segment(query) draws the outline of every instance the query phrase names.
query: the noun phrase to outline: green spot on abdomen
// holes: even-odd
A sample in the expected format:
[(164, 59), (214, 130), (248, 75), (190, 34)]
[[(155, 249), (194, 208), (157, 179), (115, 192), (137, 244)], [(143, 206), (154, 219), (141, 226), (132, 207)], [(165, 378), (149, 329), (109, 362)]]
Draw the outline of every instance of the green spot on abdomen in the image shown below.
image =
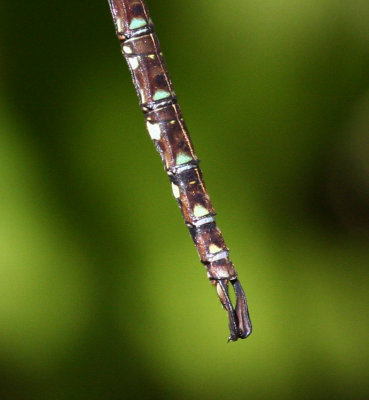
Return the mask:
[(209, 212), (206, 208), (199, 204), (196, 204), (194, 208), (193, 212), (195, 216), (195, 217), (199, 218), (209, 214)]
[(221, 248), (214, 244), (210, 244), (209, 249), (210, 253), (214, 254), (219, 252), (222, 251), (222, 248)]
[(184, 164), (192, 160), (192, 157), (190, 155), (183, 153), (178, 153), (177, 157), (176, 158), (176, 163), (177, 165)]
[(131, 21), (129, 28), (133, 30), (144, 26), (148, 24), (147, 23), (144, 19), (140, 18), (133, 18)]
[(156, 91), (153, 97), (153, 98), (155, 101), (160, 100), (165, 98), (170, 97), (170, 93), (167, 91), (161, 90), (157, 90), (159, 91)]

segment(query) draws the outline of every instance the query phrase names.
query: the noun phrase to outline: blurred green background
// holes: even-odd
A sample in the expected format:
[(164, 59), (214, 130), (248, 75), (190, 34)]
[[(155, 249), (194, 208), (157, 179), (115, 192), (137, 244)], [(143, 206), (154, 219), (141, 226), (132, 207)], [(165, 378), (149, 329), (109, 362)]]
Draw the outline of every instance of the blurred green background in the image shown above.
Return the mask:
[(206, 277), (176, 204), (159, 158), (147, 134), (128, 71), (115, 35), (107, 1), (2, 2), (0, 6), (1, 37), (0, 80), (0, 399), (8, 399), (296, 399), (369, 399), (369, 250), (369, 3), (365, 0), (315, 0), (149, 1), (149, 5), (182, 108), (203, 168), (205, 179), (232, 257), (248, 295), (254, 333), (248, 340), (227, 344), (227, 317)]

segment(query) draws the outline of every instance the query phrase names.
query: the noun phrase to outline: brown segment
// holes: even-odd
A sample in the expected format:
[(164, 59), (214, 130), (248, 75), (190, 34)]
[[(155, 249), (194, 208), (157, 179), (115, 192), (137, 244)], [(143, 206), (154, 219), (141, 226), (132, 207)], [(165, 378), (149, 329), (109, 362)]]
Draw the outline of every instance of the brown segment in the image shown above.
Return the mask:
[[(199, 168), (195, 167), (184, 171), (172, 177), (172, 182), (179, 187), (180, 193), (180, 198), (178, 199), (186, 223), (193, 226), (206, 215), (215, 215), (215, 211), (213, 207), (209, 196), (206, 190)], [(200, 216), (195, 216), (195, 208), (200, 206), (207, 210), (207, 214)]]
[(196, 163), (198, 160), (194, 150), (192, 142), (182, 116), (179, 104), (173, 103), (166, 106), (147, 112), (146, 117), (147, 122), (151, 124), (160, 124), (161, 136), (160, 140), (155, 140), (157, 148), (160, 154), (166, 169), (169, 173), (173, 173), (173, 169), (177, 168), (177, 158), (180, 153), (188, 155)]
[(210, 279), (218, 280), (223, 279), (227, 279), (232, 280), (237, 278), (237, 274), (236, 270), (235, 270), (232, 262), (228, 259), (223, 259), (216, 261), (212, 262), (207, 265), (208, 277)]
[[(143, 0), (138, 0), (133, 1), (117, 0), (109, 0), (109, 3), (115, 26), (118, 38), (122, 40), (133, 37), (134, 35), (139, 33), (143, 31), (153, 31), (153, 26), (146, 6)], [(134, 18), (141, 19), (145, 21), (146, 25), (135, 29), (131, 29), (130, 26)]]
[(228, 252), (228, 248), (227, 248), (220, 230), (214, 222), (205, 224), (193, 229), (191, 232), (194, 241), (196, 245), (202, 262), (205, 263), (211, 262), (217, 253), (224, 252)]
[(183, 121), (176, 119), (160, 123), (161, 137), (157, 142), (157, 147), (162, 157), (166, 169), (169, 170), (173, 169), (179, 166), (178, 161), (179, 157), (187, 156), (193, 160), (197, 160), (191, 141)]
[(194, 150), (193, 145), (186, 126), (183, 119), (179, 105), (175, 103), (174, 103), (146, 112), (146, 121), (150, 124), (159, 124), (161, 135), (160, 139), (154, 141), (155, 143), (168, 174), (173, 174), (179, 165), (177, 163), (177, 159), (180, 154), (188, 156), (193, 164), (197, 164), (198, 160)]
[[(141, 107), (145, 110), (154, 108), (156, 103), (169, 98), (175, 98), (175, 94), (172, 85), (159, 45), (156, 35), (151, 34), (132, 38), (122, 43), (122, 51), (126, 58), (132, 74), (135, 87), (140, 100)], [(157, 94), (161, 92), (168, 93), (168, 96), (162, 99), (156, 98)], [(132, 63), (136, 67), (132, 69)]]

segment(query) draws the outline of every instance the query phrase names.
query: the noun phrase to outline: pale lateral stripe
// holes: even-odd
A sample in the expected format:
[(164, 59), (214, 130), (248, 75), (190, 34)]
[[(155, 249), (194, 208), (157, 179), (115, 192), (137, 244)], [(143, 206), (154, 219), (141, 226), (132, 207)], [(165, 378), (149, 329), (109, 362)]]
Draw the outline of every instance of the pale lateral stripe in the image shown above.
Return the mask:
[(123, 46), (123, 50), (125, 54), (132, 54), (132, 49), (128, 46)]
[(145, 103), (147, 99), (146, 99), (145, 95), (145, 91), (141, 89), (139, 90), (140, 92), (140, 96), (142, 104), (143, 103)]
[(139, 62), (137, 57), (132, 57), (128, 58), (128, 61), (132, 69), (134, 70), (139, 67)]
[(118, 32), (121, 33), (122, 33), (124, 29), (124, 25), (122, 19), (120, 18), (116, 18), (116, 23)]
[(151, 124), (153, 123), (147, 122), (146, 125), (150, 136), (152, 140), (159, 140), (161, 137), (161, 132), (160, 125), (157, 123)]

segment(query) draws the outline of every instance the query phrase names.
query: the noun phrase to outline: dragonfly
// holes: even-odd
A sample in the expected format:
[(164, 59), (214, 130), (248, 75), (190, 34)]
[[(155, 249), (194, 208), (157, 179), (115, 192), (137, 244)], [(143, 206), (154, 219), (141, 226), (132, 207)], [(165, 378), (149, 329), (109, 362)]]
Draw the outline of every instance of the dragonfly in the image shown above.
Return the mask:
[[(215, 221), (216, 214), (205, 186), (199, 166), (199, 160), (196, 154), (177, 99), (151, 18), (145, 0), (108, 0), (117, 36), (120, 42), (122, 52), (127, 62), (146, 122), (147, 130), (158, 151), (170, 180), (173, 194), (181, 210), (185, 222), (198, 252), (200, 259), (207, 271), (207, 277), (215, 287), (221, 303), (228, 314), (230, 335), (227, 341), (234, 341), (248, 337), (252, 331), (246, 297), (233, 264), (229, 257), (229, 250)], [(229, 291), (230, 283), (234, 289), (236, 304), (232, 304)]]

